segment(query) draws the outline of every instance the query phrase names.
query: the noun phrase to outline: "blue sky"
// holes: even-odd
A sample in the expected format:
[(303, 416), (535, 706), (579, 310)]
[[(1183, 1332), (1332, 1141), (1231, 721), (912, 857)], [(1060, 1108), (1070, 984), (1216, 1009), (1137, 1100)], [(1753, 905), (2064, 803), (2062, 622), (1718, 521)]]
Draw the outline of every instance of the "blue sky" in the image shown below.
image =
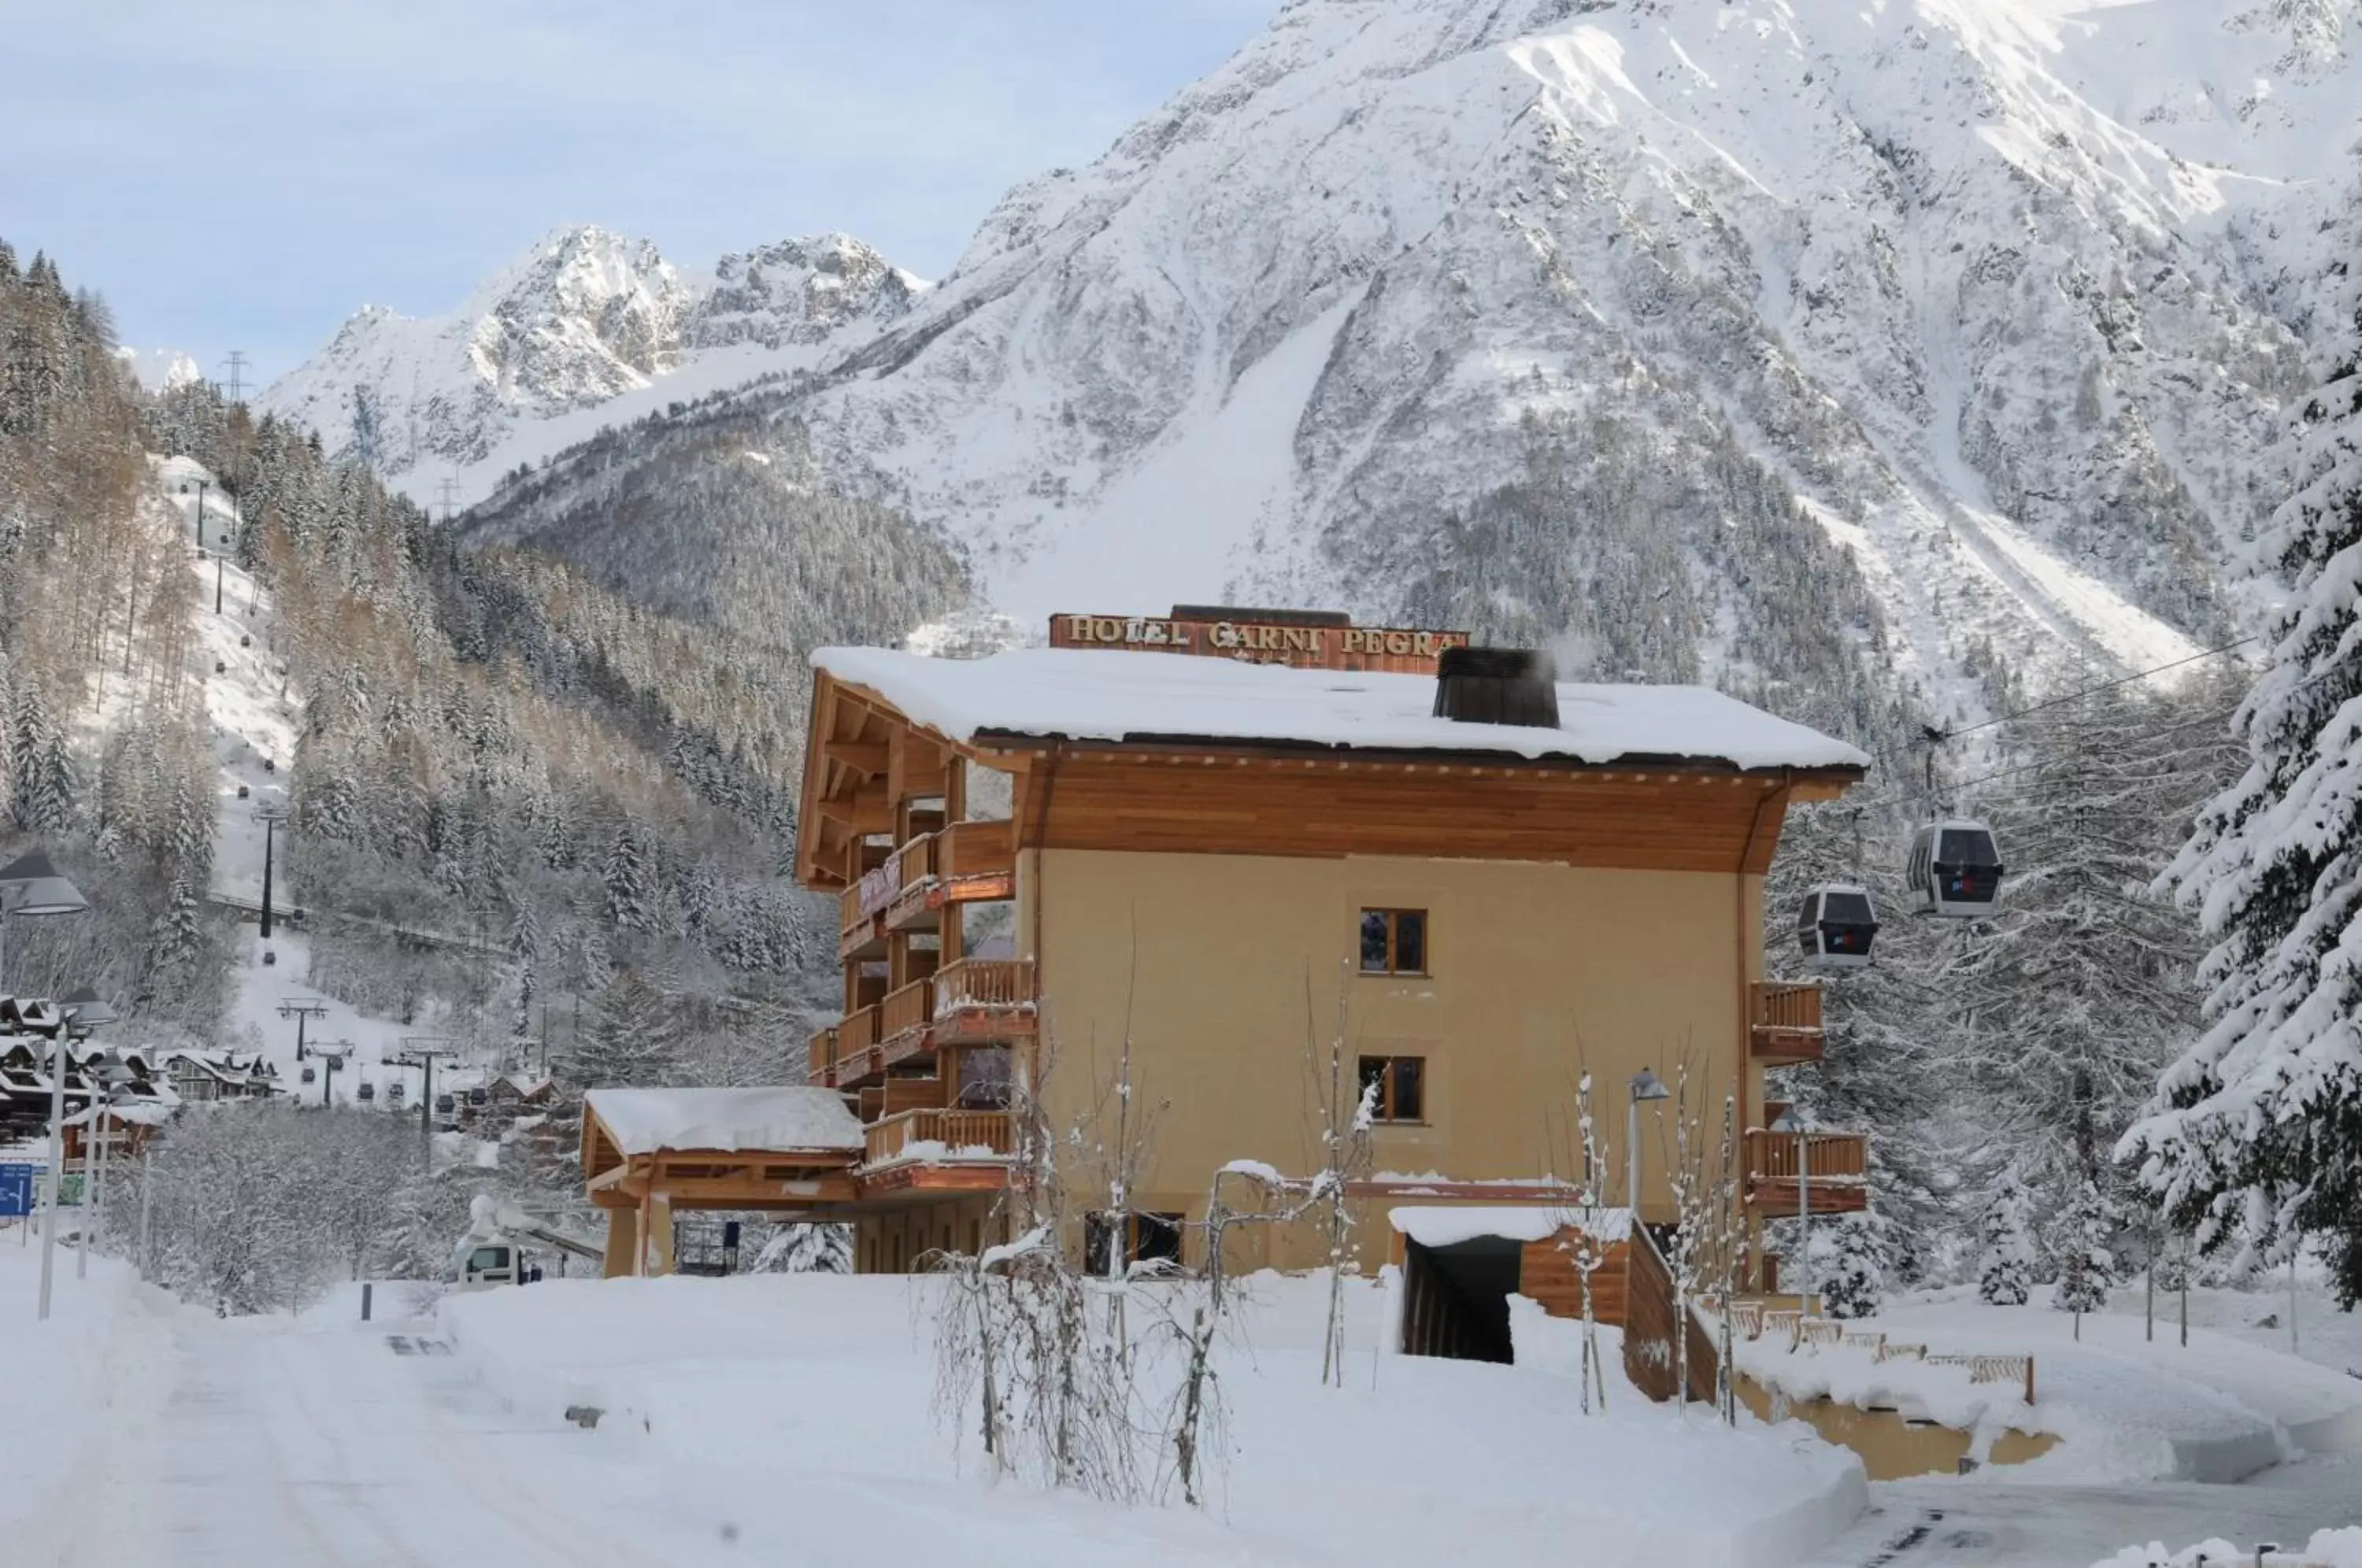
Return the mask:
[(18, 0), (0, 7), (9, 101), (0, 138), (0, 231), (23, 253), (48, 248), (73, 283), (107, 295), (127, 345), (187, 348), (218, 379), (228, 349), (244, 348), (265, 380), (293, 366), (363, 302), (428, 315), (457, 306), (476, 281), (557, 224), (587, 220), (652, 239), (678, 264), (797, 233), (842, 228), (924, 276), (941, 276), (993, 201), (1012, 182), (1052, 166), (1089, 161), (1133, 119), (1224, 59), (1277, 11), (1280, 0), (392, 0), (367, 6), (344, 0)]

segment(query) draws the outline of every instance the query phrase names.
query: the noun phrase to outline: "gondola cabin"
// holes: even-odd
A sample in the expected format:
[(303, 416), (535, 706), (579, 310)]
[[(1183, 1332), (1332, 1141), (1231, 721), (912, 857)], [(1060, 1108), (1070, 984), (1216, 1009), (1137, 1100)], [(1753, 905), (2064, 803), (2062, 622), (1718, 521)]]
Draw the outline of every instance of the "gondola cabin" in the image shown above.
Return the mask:
[(1953, 918), (1979, 918), (1993, 913), (2004, 871), (1989, 825), (1978, 820), (1950, 819), (1921, 826), (1915, 834), (1905, 874), (1915, 907), (1921, 912)]
[(1815, 969), (1838, 971), (1865, 967), (1870, 964), (1879, 925), (1868, 889), (1853, 884), (1824, 884), (1812, 888), (1805, 896), (1797, 919), (1797, 935), (1803, 957)]
[(375, 1088), (373, 1083), (364, 1081), (358, 1086), (357, 1098), (361, 1103), (371, 1103), (375, 1098)]

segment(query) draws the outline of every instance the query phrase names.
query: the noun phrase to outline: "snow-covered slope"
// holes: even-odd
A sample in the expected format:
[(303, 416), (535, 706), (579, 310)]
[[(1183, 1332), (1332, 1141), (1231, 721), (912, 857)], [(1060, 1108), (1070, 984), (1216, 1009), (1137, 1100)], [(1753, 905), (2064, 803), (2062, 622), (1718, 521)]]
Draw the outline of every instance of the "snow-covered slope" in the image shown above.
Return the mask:
[(456, 313), (409, 318), (375, 305), (359, 311), (321, 352), (267, 390), (264, 407), (321, 431), (333, 450), (365, 448), (379, 469), (424, 497), (456, 477), (462, 500), (475, 500), (499, 472), (589, 435), (604, 423), (645, 412), (629, 394), (655, 392), (646, 407), (808, 364), (837, 337), (863, 337), (905, 310), (924, 286), (859, 241), (840, 234), (792, 239), (723, 258), (709, 274), (687, 273), (663, 259), (654, 244), (583, 225), (557, 229), (480, 286)]
[[(2349, 199), (2341, 165), (2362, 109), (2353, 0), (1295, 0), (1230, 62), (1133, 128), (1096, 163), (1021, 185), (985, 222), (953, 276), (861, 342), (833, 341), (807, 375), (740, 393), (740, 410), (798, 419), (833, 480), (885, 498), (966, 543), (990, 600), (1029, 623), (1053, 608), (1150, 611), (1184, 598), (1323, 602), (1565, 643), (1579, 670), (1825, 689), (1843, 668), (1955, 711), (1993, 659), (2161, 663), (2224, 637), (2270, 594), (2246, 548), (2278, 484), (2279, 435), (2305, 380), (2326, 213)], [(536, 518), (595, 510), (618, 462), (679, 463), (712, 407), (633, 429), (532, 490)]]

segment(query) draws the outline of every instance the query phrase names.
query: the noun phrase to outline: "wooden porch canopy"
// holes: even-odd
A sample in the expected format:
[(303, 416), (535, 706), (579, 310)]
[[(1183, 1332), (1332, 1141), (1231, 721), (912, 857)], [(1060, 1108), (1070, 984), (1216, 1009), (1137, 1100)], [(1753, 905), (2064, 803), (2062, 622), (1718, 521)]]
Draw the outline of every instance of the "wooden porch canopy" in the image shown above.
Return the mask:
[(600, 1208), (637, 1208), (651, 1195), (662, 1193), (673, 1207), (794, 1211), (850, 1200), (855, 1192), (850, 1172), (865, 1156), (865, 1132), (837, 1095), (826, 1089), (800, 1086), (759, 1088), (596, 1089), (586, 1094), (581, 1154), (587, 1194)]

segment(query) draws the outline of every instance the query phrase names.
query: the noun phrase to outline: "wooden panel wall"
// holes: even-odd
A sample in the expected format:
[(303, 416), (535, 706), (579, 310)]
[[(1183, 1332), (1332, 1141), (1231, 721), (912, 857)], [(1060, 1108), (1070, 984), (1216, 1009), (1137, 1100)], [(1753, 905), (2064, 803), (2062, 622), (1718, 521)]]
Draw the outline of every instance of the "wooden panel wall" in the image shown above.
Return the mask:
[[(1573, 1237), (1563, 1230), (1557, 1235), (1523, 1245), (1520, 1255), (1519, 1294), (1536, 1299), (1551, 1317), (1580, 1320), (1583, 1309), (1583, 1280), (1568, 1245)], [(1628, 1314), (1628, 1243), (1616, 1242), (1605, 1248), (1606, 1261), (1590, 1277), (1594, 1321), (1621, 1327)]]
[(1594, 867), (1720, 872), (1766, 870), (1785, 814), (1780, 779), (1708, 775), (1607, 776), (1561, 771), (1335, 763), (1138, 760), (1072, 754), (1033, 768), (1019, 817), (1021, 842), (1029, 847), (1320, 856), (1356, 855), (1552, 861)]

